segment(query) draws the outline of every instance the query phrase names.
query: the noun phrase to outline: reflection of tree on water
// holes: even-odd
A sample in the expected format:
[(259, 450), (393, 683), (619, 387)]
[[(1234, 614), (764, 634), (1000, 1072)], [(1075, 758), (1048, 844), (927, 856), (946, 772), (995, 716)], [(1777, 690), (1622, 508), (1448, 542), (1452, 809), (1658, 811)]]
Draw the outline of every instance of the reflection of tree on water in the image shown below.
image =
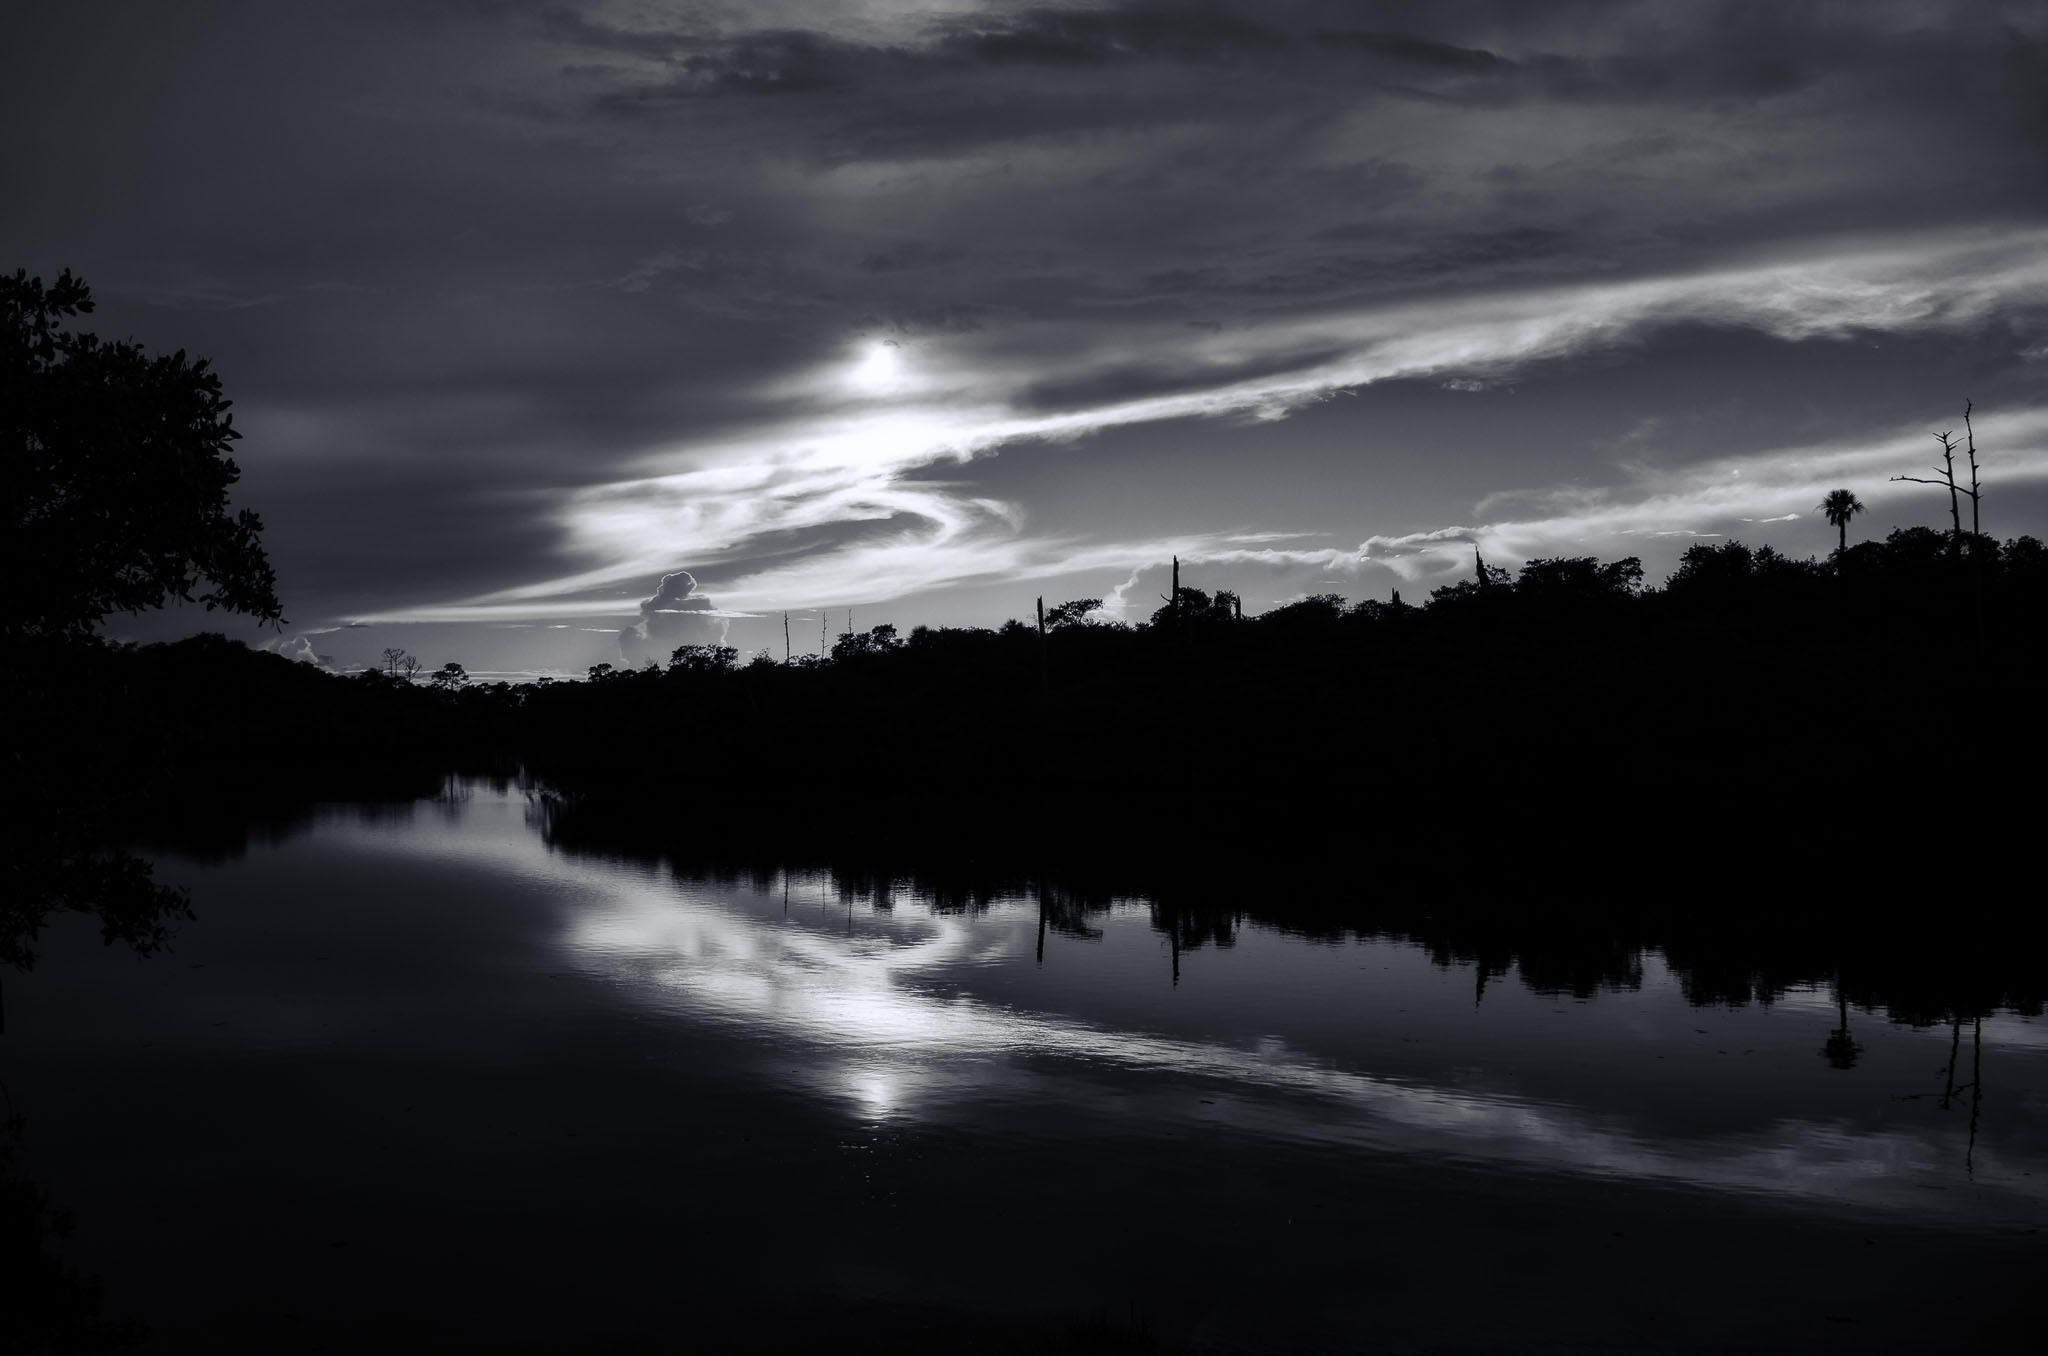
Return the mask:
[[(1960, 1057), (1960, 1040), (1964, 1017), (1960, 1011), (1950, 1014), (1951, 1046), (1948, 1060), (1943, 1068), (1944, 1086), (1936, 1101), (1937, 1108), (1944, 1112), (1954, 1109), (1958, 1095), (1968, 1091), (1970, 1099), (1965, 1158), (1966, 1173), (1974, 1176), (1974, 1150), (1980, 1121), (1982, 1100), (1982, 1012), (1970, 1015), (1973, 1036), (1971, 1080), (1964, 1084), (1956, 1081)], [(1896, 1100), (1917, 1101), (1930, 1094), (1913, 1093), (1900, 1096)]]
[(1079, 941), (1098, 942), (1104, 937), (1103, 929), (1091, 921), (1093, 916), (1106, 914), (1114, 904), (1109, 896), (1093, 896), (1063, 889), (1041, 876), (1035, 885), (1037, 904), (1036, 960), (1043, 964), (1048, 930)]
[(1180, 952), (1212, 943), (1227, 947), (1247, 922), (1313, 938), (1400, 941), (1420, 946), (1440, 966), (1475, 966), (1475, 997), (1513, 972), (1534, 993), (1590, 998), (1603, 991), (1640, 989), (1649, 955), (1656, 952), (1691, 1003), (1702, 1006), (1765, 1004), (1836, 980), (1846, 1002), (1922, 1028), (1946, 1021), (1951, 1011), (2039, 1015), (2048, 996), (2048, 972), (2030, 961), (2043, 938), (2041, 920), (2021, 910), (2003, 916), (1997, 928), (1947, 935), (1889, 929), (1847, 936), (1827, 921), (1740, 905), (1698, 908), (1576, 899), (1498, 907), (1361, 898), (1361, 882), (1182, 881), (1170, 890), (1154, 889), (1139, 877), (1005, 873), (968, 858), (884, 862), (823, 858), (796, 866), (768, 857), (719, 858), (698, 841), (644, 833), (579, 798), (536, 792), (529, 821), (554, 849), (662, 861), (680, 879), (779, 889), (786, 874), (827, 876), (831, 888), (851, 887), (857, 900), (879, 894), (941, 914), (984, 912), (1003, 900), (1039, 901), (1045, 938), (1098, 939), (1100, 917), (1119, 904), (1144, 904), (1168, 946), (1170, 973), (1177, 973)]
[(1852, 1069), (1863, 1051), (1863, 1046), (1852, 1038), (1849, 1029), (1847, 1009), (1847, 998), (1837, 974), (1835, 986), (1839, 1015), (1839, 1024), (1829, 1035), (1821, 1052), (1832, 1068), (1843, 1070)]
[(1945, 1111), (1949, 1109), (1956, 1089), (1955, 1074), (1960, 1038), (1961, 1020), (1959, 1015), (1952, 1020), (1952, 1041), (1949, 1059), (1943, 1070), (1945, 1077), (1945, 1087), (1939, 1103), (1940, 1109)]
[(1973, 1036), (1972, 1077), (1968, 1084), (1956, 1085), (1955, 1077), (1960, 1049), (1961, 1016), (1957, 1014), (1952, 1021), (1952, 1037), (1950, 1058), (1944, 1070), (1945, 1087), (1938, 1105), (1943, 1112), (1952, 1108), (1956, 1094), (1968, 1091), (1971, 1096), (1965, 1164), (1967, 1172), (1974, 1173), (1974, 1148), (1980, 1118), (1982, 1090), (1982, 1015), (1972, 1018)]
[(1235, 908), (1217, 905), (1206, 906), (1163, 900), (1150, 903), (1151, 926), (1168, 937), (1171, 981), (1177, 985), (1180, 974), (1181, 953), (1210, 943), (1222, 950), (1234, 946), (1237, 930), (1243, 923), (1243, 913)]

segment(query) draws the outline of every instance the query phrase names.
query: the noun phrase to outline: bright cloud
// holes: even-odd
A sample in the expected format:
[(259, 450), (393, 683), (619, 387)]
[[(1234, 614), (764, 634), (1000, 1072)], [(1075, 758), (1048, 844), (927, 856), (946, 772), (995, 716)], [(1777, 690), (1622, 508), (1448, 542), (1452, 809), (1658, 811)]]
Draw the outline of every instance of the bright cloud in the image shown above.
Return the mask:
[[(1681, 322), (1735, 327), (1790, 341), (1857, 334), (1971, 330), (1999, 320), (2037, 324), (2048, 303), (2048, 231), (1948, 233), (1669, 276), (1480, 295), (1408, 305), (1339, 306), (1211, 331), (1149, 320), (1118, 326), (1041, 322), (913, 345), (869, 340), (827, 366), (756, 392), (760, 418), (746, 433), (647, 453), (642, 475), (575, 492), (558, 521), (571, 549), (592, 563), (578, 572), (465, 600), (392, 614), (391, 621), (618, 614), (620, 600), (576, 595), (645, 582), (682, 561), (736, 563), (718, 590), (738, 608), (874, 603), (976, 579), (1139, 568), (1172, 553), (1212, 561), (1354, 570), (1368, 560), (1416, 578), (1476, 544), (1505, 558), (1602, 549), (1655, 534), (1684, 535), (1739, 521), (1789, 521), (1842, 482), (1866, 487), (1925, 466), (1925, 435), (1901, 433), (1872, 444), (1799, 448), (1628, 476), (1619, 487), (1534, 495), (1534, 515), (1367, 542), (1357, 550), (1248, 550), (1227, 536), (1094, 544), (1035, 534), (1018, 506), (922, 477), (932, 466), (1169, 418), (1274, 420), (1343, 390), (1404, 377), (1483, 387), (1536, 360), (1607, 349)], [(2004, 482), (2048, 476), (2048, 414), (2028, 409), (1979, 423)], [(1063, 401), (1046, 395), (1140, 368), (1160, 393)], [(1862, 492), (1873, 504), (1916, 489), (1903, 486)]]

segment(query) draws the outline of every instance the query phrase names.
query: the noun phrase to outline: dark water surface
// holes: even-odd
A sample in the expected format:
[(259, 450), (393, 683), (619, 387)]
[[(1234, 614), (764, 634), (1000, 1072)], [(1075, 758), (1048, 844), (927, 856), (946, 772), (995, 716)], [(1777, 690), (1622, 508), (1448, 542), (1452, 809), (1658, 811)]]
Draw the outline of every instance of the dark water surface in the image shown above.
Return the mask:
[(547, 847), (526, 796), (480, 784), (437, 803), (324, 812), (306, 831), (215, 865), (165, 857), (159, 876), (189, 884), (198, 913), (170, 955), (140, 962), (67, 918), (31, 976), (9, 979), (1, 1073), (27, 1126), (25, 1164), (75, 1216), (70, 1256), (103, 1279), (109, 1308), (149, 1323), (157, 1349), (363, 1350), (408, 1340), (493, 1349), (1079, 1349), (1104, 1334), (1197, 1350), (1908, 1350), (2040, 1331), (2048, 1217), (2048, 1022), (2016, 1013), (1917, 1029), (1850, 1006), (1848, 1068), (1832, 991), (1794, 991), (1773, 1004), (1693, 1006), (1658, 953), (1641, 956), (1639, 983), (1578, 999), (1446, 964), (1406, 942), (1319, 941), (1247, 924), (1226, 945), (1175, 947), (1139, 900), (1045, 931), (1035, 897), (951, 910), (910, 894), (849, 896), (823, 873), (717, 885), (637, 862), (570, 856)]

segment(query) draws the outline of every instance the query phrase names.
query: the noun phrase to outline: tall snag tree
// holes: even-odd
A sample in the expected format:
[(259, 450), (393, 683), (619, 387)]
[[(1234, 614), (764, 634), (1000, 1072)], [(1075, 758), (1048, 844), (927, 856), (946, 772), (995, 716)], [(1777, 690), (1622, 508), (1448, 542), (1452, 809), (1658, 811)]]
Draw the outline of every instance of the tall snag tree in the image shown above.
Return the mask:
[(1952, 524), (1950, 546), (1951, 552), (1960, 552), (1964, 540), (1960, 525), (1959, 498), (1965, 496), (1971, 500), (1973, 517), (1972, 540), (1978, 536), (1980, 527), (1981, 486), (1979, 482), (1972, 420), (1973, 402), (1966, 400), (1965, 421), (1968, 435), (1966, 451), (1970, 473), (1970, 486), (1964, 489), (1958, 482), (1954, 462), (1957, 445), (1950, 430), (1933, 435), (1940, 446), (1944, 459), (1944, 467), (1933, 468), (1939, 479), (1900, 475), (1890, 478), (1896, 482), (1908, 482), (1945, 487), (1949, 493)]

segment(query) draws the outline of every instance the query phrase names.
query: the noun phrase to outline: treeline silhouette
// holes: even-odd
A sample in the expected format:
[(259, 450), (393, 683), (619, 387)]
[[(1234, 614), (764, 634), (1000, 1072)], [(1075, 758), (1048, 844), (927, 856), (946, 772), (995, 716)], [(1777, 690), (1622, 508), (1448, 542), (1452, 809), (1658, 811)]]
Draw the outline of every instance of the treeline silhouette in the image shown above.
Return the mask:
[(2029, 820), (2048, 720), (2038, 699), (2048, 555), (2037, 540), (1992, 541), (1963, 524), (1951, 475), (1951, 532), (1915, 528), (1849, 547), (1855, 496), (1840, 491), (1823, 506), (1843, 545), (1824, 563), (1734, 543), (1698, 542), (1662, 588), (1646, 588), (1637, 560), (1534, 559), (1513, 574), (1483, 566), (1420, 604), (1318, 596), (1246, 618), (1236, 595), (1181, 585), (1140, 625), (1093, 625), (1094, 600), (1070, 600), (998, 628), (874, 629), (842, 636), (829, 657), (743, 663), (726, 647), (682, 647), (664, 670), (593, 669), (590, 683), (482, 683), (393, 649), (379, 669), (345, 678), (209, 637), (133, 650), (93, 641), (108, 614), (179, 599), (277, 621), (282, 612), (254, 513), (230, 508), (235, 432), (219, 380), (205, 365), (76, 331), (92, 297), (68, 272), (51, 286), (21, 271), (0, 278), (0, 440), (23, 473), (10, 482), (22, 592), (0, 621), (13, 772), (0, 960), (26, 964), (34, 931), (53, 906), (97, 909), (108, 936), (151, 947), (185, 904), (118, 845), (150, 832), (213, 833), (224, 851), (246, 827), (316, 799), (416, 796), (453, 770), (527, 768), (562, 802), (561, 834), (800, 857), (876, 854), (1143, 880), (1151, 891), (1227, 889), (1285, 874), (1365, 883), (1379, 895), (1669, 894), (1798, 900), (1846, 916), (1907, 889), (1985, 891), (2033, 863)]
[(1313, 862), (1393, 888), (1560, 888), (1785, 894), (1793, 878), (1832, 888), (1859, 874), (1940, 880), (2023, 844), (1998, 836), (2017, 787), (2038, 775), (2044, 723), (2033, 693), (2048, 591), (2048, 552), (2028, 537), (2002, 545), (1908, 529), (1823, 564), (1732, 543), (1695, 545), (1662, 589), (1644, 589), (1636, 561), (1537, 560), (1511, 578), (1489, 566), (1415, 604), (1316, 597), (1240, 620), (1234, 598), (1187, 587), (1140, 626), (1008, 623), (999, 629), (877, 629), (841, 641), (829, 662), (798, 667), (688, 649), (670, 667), (476, 699), (515, 702), (518, 757), (607, 832), (757, 843), (797, 852), (894, 849), (1074, 869), (1138, 867), (1152, 883), (1247, 878)]
[(87, 781), (61, 800), (121, 801), (137, 821), (172, 814), (233, 827), (305, 800), (421, 795), (450, 771), (524, 768), (561, 801), (564, 839), (817, 859), (868, 855), (1110, 877), (1158, 890), (1305, 874), (1373, 882), (1373, 890), (1667, 895), (1784, 900), (1845, 916), (1877, 905), (1856, 886), (1992, 889), (1998, 871), (2033, 865), (2025, 816), (2038, 788), (2047, 722), (2038, 695), (2048, 603), (2048, 548), (1907, 529), (1817, 562), (1733, 542), (1695, 544), (1663, 588), (1644, 588), (1637, 561), (1536, 560), (1512, 575), (1487, 565), (1421, 603), (1315, 597), (1242, 618), (1233, 595), (1185, 587), (1142, 624), (1090, 624), (1084, 600), (1051, 609), (1047, 627), (873, 629), (840, 638), (832, 656), (786, 663), (685, 646), (665, 669), (594, 669), (592, 682), (478, 683), (451, 665), (424, 684), (382, 669), (342, 677), (213, 637), (139, 648), (70, 645), (30, 659), (18, 708), (66, 712), (26, 733), (33, 763)]

